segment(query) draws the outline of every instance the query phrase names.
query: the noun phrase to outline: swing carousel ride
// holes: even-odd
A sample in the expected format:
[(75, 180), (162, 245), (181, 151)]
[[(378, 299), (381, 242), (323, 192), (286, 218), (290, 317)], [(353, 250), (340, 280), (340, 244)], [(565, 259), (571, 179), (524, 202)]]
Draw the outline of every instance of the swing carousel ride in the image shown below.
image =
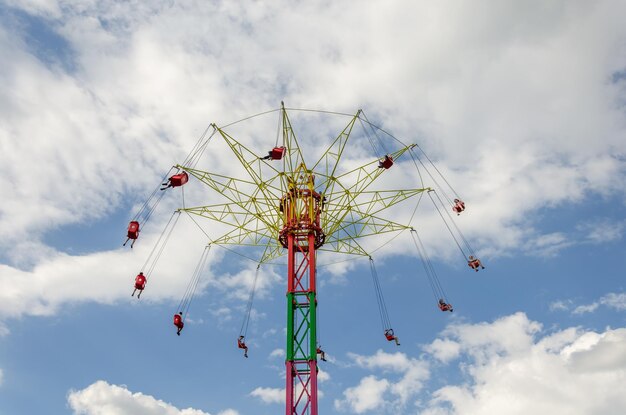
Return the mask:
[[(317, 415), (317, 375), (318, 355), (325, 360), (317, 338), (317, 277), (318, 257), (366, 258), (369, 263), (385, 339), (400, 345), (392, 327), (372, 254), (406, 230), (410, 233), (438, 308), (442, 311), (453, 311), (416, 228), (413, 224), (418, 205), (423, 195), (427, 195), (471, 269), (477, 271), (484, 267), (453, 219), (465, 210), (464, 203), (436, 166), (418, 145), (404, 143), (369, 121), (361, 109), (352, 115), (322, 111), (285, 108), (281, 102), (281, 107), (221, 127), (211, 124), (182, 163), (172, 167), (129, 223), (126, 242), (135, 243), (168, 189), (180, 188), (183, 206), (174, 211), (136, 278), (133, 294), (142, 294), (176, 224), (184, 212), (209, 239), (173, 318), (179, 336), (213, 246), (242, 250), (258, 263), (237, 344), (248, 358), (247, 333), (259, 268), (264, 265), (286, 265), (287, 281), (286, 364), (286, 415)], [(340, 119), (343, 130), (322, 150), (319, 144), (322, 139), (309, 140), (313, 148), (305, 152), (292, 125), (293, 114), (323, 115)], [(256, 118), (279, 115), (275, 146), (260, 155), (233, 137), (232, 127)], [(228, 152), (230, 171), (238, 171), (239, 178), (200, 169), (196, 166), (206, 158), (211, 159), (210, 166), (216, 165), (217, 152), (210, 150), (217, 142)], [(184, 189), (195, 186), (211, 193), (211, 200), (222, 201), (203, 206), (185, 207)], [(402, 169), (419, 187), (388, 190), (376, 188), (379, 183), (388, 186), (396, 181), (384, 179), (395, 169)], [(396, 214), (394, 207), (414, 201), (410, 215)], [(201, 219), (209, 219), (221, 233), (213, 235), (200, 225)], [(422, 172), (432, 182), (432, 187), (423, 187)], [(253, 129), (243, 129), (243, 134), (258, 135)], [(394, 214), (395, 221), (388, 219), (390, 212)]]

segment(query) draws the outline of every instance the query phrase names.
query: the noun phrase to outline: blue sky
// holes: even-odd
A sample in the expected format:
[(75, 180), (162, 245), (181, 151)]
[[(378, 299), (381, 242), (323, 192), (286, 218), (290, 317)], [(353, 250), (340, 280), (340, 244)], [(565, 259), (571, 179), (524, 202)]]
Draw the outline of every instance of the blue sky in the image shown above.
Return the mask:
[[(179, 191), (168, 194), (133, 251), (120, 247), (128, 221), (171, 164), (181, 162), (210, 122), (224, 124), (280, 105), (354, 113), (362, 107), (369, 118), (407, 143), (418, 142), (467, 202), (468, 209), (457, 221), (488, 269), (477, 273), (470, 271), (429, 203), (421, 203), (417, 222), (455, 313), (439, 313), (407, 234), (377, 253), (376, 262), (393, 326), (403, 345), (387, 344), (381, 332), (367, 260), (319, 268), (320, 339), (330, 361), (321, 363), (320, 414), (490, 414), (494, 413), (619, 414), (626, 412), (626, 398), (618, 386), (626, 380), (626, 243), (626, 77), (624, 2), (436, 2), (377, 1), (292, 4), (288, 2), (152, 2), (148, 5), (110, 1), (0, 1), (0, 153), (0, 228), (0, 414), (269, 415), (283, 410), (285, 293), (284, 267), (263, 267), (250, 330), (250, 358), (246, 360), (235, 346), (256, 264), (217, 248), (212, 250), (207, 273), (180, 338), (170, 322), (205, 242), (195, 227), (182, 219), (141, 301), (130, 297), (133, 280), (172, 211), (181, 205)], [(275, 117), (239, 127), (236, 137), (262, 153), (275, 142)], [(319, 151), (318, 137), (336, 134), (344, 121), (329, 117), (317, 125), (315, 117), (296, 131), (311, 152)], [(237, 173), (217, 142), (202, 167)], [(399, 162), (383, 184), (411, 183), (415, 170)], [(209, 196), (192, 179), (185, 197), (194, 202)], [(367, 148), (355, 145), (346, 156), (356, 161)]]

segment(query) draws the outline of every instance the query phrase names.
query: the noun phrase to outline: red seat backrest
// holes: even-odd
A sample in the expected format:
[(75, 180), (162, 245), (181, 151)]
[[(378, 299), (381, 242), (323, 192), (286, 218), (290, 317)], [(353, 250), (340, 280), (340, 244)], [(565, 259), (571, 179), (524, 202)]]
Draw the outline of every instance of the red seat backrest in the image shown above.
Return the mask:
[(135, 285), (136, 288), (142, 290), (145, 286), (146, 281), (146, 277), (143, 275), (140, 274), (136, 276)]
[(284, 152), (284, 147), (274, 147), (271, 152), (271, 156), (272, 160), (278, 160), (282, 159)]
[(127, 233), (127, 237), (131, 239), (136, 239), (138, 238), (139, 230), (139, 222), (135, 221), (131, 221), (129, 224)]
[(170, 182), (172, 187), (176, 187), (181, 186), (187, 183), (189, 178), (187, 173), (183, 171), (184, 172), (174, 175), (170, 178)]

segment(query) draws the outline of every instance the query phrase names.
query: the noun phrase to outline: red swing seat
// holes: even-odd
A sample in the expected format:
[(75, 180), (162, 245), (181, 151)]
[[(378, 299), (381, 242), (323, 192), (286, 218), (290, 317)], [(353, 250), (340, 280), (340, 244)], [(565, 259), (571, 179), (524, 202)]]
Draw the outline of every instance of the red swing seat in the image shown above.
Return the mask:
[(394, 164), (393, 159), (391, 156), (387, 155), (385, 155), (384, 159), (380, 161), (379, 162), (379, 167), (381, 168), (388, 169)]
[(183, 171), (184, 172), (171, 176), (169, 180), (171, 187), (178, 187), (183, 185), (187, 183), (189, 179), (188, 175), (187, 173)]
[(137, 221), (131, 221), (129, 224), (127, 233), (127, 237), (134, 240), (138, 239), (139, 231), (139, 222)]
[(281, 160), (284, 154), (285, 147), (274, 147), (270, 152), (270, 156), (272, 160)]
[(143, 274), (139, 274), (136, 276), (135, 283), (135, 289), (139, 290), (143, 290), (145, 288), (146, 282), (146, 278)]
[(184, 321), (183, 323), (182, 318), (179, 314), (175, 314), (173, 320), (174, 324), (177, 328), (182, 329), (184, 326)]

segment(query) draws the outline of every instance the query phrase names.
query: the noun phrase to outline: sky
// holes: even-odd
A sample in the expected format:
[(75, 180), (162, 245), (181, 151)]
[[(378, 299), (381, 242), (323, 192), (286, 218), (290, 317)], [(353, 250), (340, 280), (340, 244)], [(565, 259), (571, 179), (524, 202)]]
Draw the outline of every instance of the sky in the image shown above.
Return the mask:
[[(439, 312), (407, 232), (375, 252), (375, 261), (391, 320), (402, 346), (384, 341), (367, 259), (334, 264), (331, 257), (319, 257), (319, 338), (329, 361), (320, 363), (319, 403), (322, 414), (626, 414), (626, 280), (626, 3), (622, 1), (315, 1), (105, 1), (1, 0), (0, 5), (0, 149), (0, 224), (0, 414), (141, 415), (267, 415), (284, 411), (285, 266), (261, 267), (248, 335), (251, 356), (246, 360), (236, 344), (257, 264), (218, 246), (212, 249), (182, 335), (177, 337), (171, 321), (207, 240), (194, 224), (181, 218), (140, 301), (130, 296), (132, 285), (172, 212), (183, 203), (181, 189), (169, 189), (134, 248), (122, 247), (128, 222), (171, 166), (182, 161), (210, 123), (222, 125), (284, 105), (353, 114), (362, 108), (370, 120), (406, 143), (418, 143), (466, 203), (468, 209), (455, 220), (487, 268), (477, 273), (470, 270), (428, 199), (421, 200), (415, 221), (454, 312)], [(301, 114), (294, 128), (308, 154), (320, 154), (322, 142), (339, 133), (346, 118)], [(273, 114), (236, 126), (237, 139), (263, 154), (276, 142), (276, 118)], [(239, 174), (235, 160), (218, 142), (211, 142), (197, 168)], [(412, 164), (399, 162), (381, 178), (381, 185), (415, 187), (418, 175)], [(188, 203), (215, 199), (193, 177), (185, 188)], [(373, 156), (363, 144), (346, 149), (347, 163)], [(394, 210), (394, 218), (407, 219), (412, 207)], [(220, 233), (220, 225), (205, 223), (209, 233)], [(424, 186), (435, 186), (421, 169)], [(368, 247), (380, 246), (383, 240), (375, 236)]]

